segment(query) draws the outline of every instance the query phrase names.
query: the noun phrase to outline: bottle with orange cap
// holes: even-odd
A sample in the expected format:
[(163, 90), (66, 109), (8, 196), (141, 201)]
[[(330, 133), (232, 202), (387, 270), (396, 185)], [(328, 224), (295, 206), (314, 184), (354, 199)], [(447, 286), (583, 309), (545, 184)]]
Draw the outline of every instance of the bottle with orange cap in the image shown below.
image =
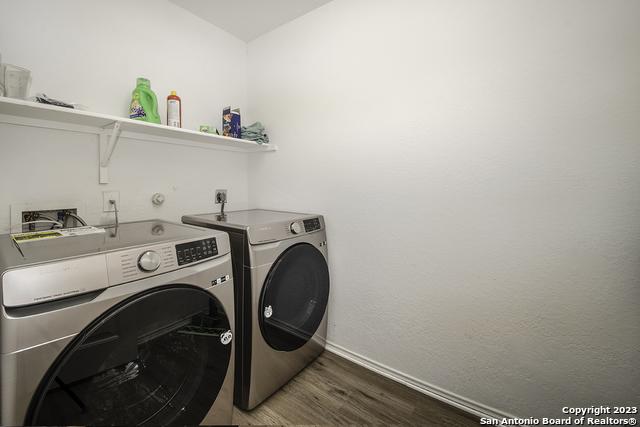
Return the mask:
[(181, 107), (181, 98), (177, 95), (176, 91), (171, 91), (171, 94), (167, 98), (167, 125), (174, 127), (181, 127), (182, 122)]

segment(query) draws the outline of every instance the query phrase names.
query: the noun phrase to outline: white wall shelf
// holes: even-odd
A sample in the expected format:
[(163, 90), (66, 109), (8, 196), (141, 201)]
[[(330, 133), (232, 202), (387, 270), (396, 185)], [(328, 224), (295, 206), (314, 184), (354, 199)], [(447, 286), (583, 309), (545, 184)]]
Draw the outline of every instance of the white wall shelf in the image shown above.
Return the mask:
[(98, 135), (100, 147), (100, 183), (109, 183), (108, 168), (112, 154), (116, 147), (120, 138), (129, 138), (154, 142), (218, 150), (250, 153), (276, 151), (278, 146), (270, 144), (260, 145), (254, 142), (233, 138), (209, 134), (191, 130), (144, 122), (121, 117), (54, 106), (4, 97), (0, 97), (0, 123), (6, 123), (15, 125), (55, 129), (86, 133)]

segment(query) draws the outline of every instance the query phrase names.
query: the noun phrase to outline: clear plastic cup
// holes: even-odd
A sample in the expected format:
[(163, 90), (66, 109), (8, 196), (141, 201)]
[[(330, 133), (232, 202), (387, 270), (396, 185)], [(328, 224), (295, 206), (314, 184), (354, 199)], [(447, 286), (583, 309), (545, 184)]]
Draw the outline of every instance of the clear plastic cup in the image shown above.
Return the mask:
[(4, 92), (4, 96), (21, 99), (25, 99), (27, 98), (31, 83), (31, 74), (30, 70), (10, 64), (0, 64), (0, 86), (3, 86)]

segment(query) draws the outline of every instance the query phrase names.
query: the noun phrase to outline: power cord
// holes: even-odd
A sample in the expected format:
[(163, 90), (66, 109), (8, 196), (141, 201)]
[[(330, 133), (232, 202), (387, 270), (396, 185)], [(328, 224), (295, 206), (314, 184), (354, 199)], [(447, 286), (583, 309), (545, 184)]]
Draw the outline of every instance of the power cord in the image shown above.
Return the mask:
[(52, 224), (52, 222), (54, 226), (57, 225), (61, 228), (65, 227), (64, 226), (63, 224), (58, 221), (50, 220), (33, 220), (31, 221), (23, 222), (22, 225), (35, 224), (41, 223)]
[(64, 224), (66, 225), (67, 222), (69, 217), (73, 218), (83, 226), (87, 226), (87, 224), (81, 217), (76, 214), (72, 212), (67, 211), (66, 213), (65, 211), (65, 217)]
[(115, 221), (115, 226), (117, 229), (119, 225), (118, 210), (116, 200), (112, 199), (108, 201), (114, 207)]
[[(37, 213), (36, 215), (35, 213), (35, 219), (42, 219), (50, 221), (52, 224), (50, 228), (51, 229), (55, 229), (56, 225), (60, 223), (59, 220), (54, 219), (54, 218), (47, 215), (41, 213)], [(62, 221), (62, 228), (66, 228), (65, 223), (66, 225), (66, 221)]]

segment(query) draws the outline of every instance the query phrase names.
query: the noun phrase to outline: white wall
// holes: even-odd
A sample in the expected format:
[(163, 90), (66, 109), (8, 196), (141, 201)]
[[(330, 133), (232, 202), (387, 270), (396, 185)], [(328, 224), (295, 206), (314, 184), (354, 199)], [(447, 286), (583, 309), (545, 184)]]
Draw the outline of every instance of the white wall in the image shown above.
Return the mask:
[[(0, 0), (2, 23), (0, 27), (0, 52), (4, 61), (29, 68), (33, 76), (32, 94), (43, 92), (52, 97), (86, 104), (91, 111), (127, 116), (131, 94), (138, 76), (148, 77), (158, 98), (162, 120), (166, 119), (166, 98), (170, 90), (177, 90), (183, 101), (183, 127), (195, 129), (201, 124), (212, 124), (220, 127), (222, 108), (227, 105), (246, 107), (246, 44), (165, 0), (124, 1), (42, 0), (14, 1)], [(102, 215), (102, 190), (117, 190), (121, 192), (121, 221), (153, 217), (178, 220), (183, 213), (214, 211), (213, 193), (216, 188), (229, 189), (230, 209), (247, 207), (247, 156), (240, 154), (174, 146), (123, 139), (115, 153), (110, 171), (111, 185), (99, 185), (97, 171), (98, 148), (95, 136), (0, 125), (0, 233), (9, 230), (9, 204), (16, 202), (45, 202), (51, 200), (85, 200), (89, 222), (96, 223), (113, 221), (112, 215)], [(167, 201), (162, 208), (154, 208), (149, 199), (155, 191), (166, 193)]]
[[(35, 76), (32, 91), (80, 102), (99, 112), (126, 115), (130, 93), (139, 74), (148, 77), (161, 100), (174, 88), (184, 99), (185, 128), (205, 123), (219, 125), (221, 107), (231, 104), (247, 109), (246, 81), (251, 109), (242, 121), (263, 120), (281, 151), (255, 157), (123, 139), (113, 158), (110, 186), (97, 185), (97, 140), (88, 135), (0, 125), (0, 233), (8, 230), (9, 203), (83, 199), (90, 223), (113, 221), (101, 212), (102, 190), (121, 190), (122, 220), (158, 217), (177, 220), (182, 213), (210, 211), (213, 189), (229, 188), (232, 210), (250, 206), (324, 213), (329, 227), (332, 285), (330, 340), (336, 345), (484, 406), (524, 416), (547, 415), (565, 405), (632, 404), (640, 398), (639, 347), (640, 159), (640, 29), (635, 22), (640, 10), (638, 1), (552, 0), (519, 2), (337, 0), (251, 43), (247, 62), (245, 44), (165, 1), (1, 1), (0, 50), (5, 61), (30, 68)], [(158, 190), (168, 195), (163, 208), (152, 208), (149, 197)]]
[[(0, 124), (1, 143), (0, 160), (0, 233), (9, 232), (10, 204), (27, 202), (39, 204), (58, 201), (83, 202), (78, 207), (85, 212), (84, 218), (91, 224), (109, 224), (114, 222), (113, 213), (103, 213), (103, 191), (120, 191), (120, 221), (127, 221), (155, 218), (179, 221), (183, 214), (211, 212), (220, 208), (213, 201), (215, 188), (227, 188), (231, 199), (230, 209), (247, 209), (248, 198), (247, 157), (242, 154), (123, 139), (115, 151), (109, 170), (111, 181), (109, 185), (98, 185), (98, 152), (97, 137), (84, 134), (43, 129), (27, 129)], [(167, 201), (160, 207), (153, 207), (151, 197), (156, 191), (165, 194)]]
[(280, 152), (250, 159), (250, 200), (253, 206), (325, 213), (328, 226), (332, 281), (329, 340), (348, 350), (484, 406), (523, 416), (558, 416), (562, 406), (635, 404), (640, 396), (640, 121), (640, 2), (581, 0), (507, 1), (337, 0), (250, 43), (248, 69), (249, 118), (265, 122)]

